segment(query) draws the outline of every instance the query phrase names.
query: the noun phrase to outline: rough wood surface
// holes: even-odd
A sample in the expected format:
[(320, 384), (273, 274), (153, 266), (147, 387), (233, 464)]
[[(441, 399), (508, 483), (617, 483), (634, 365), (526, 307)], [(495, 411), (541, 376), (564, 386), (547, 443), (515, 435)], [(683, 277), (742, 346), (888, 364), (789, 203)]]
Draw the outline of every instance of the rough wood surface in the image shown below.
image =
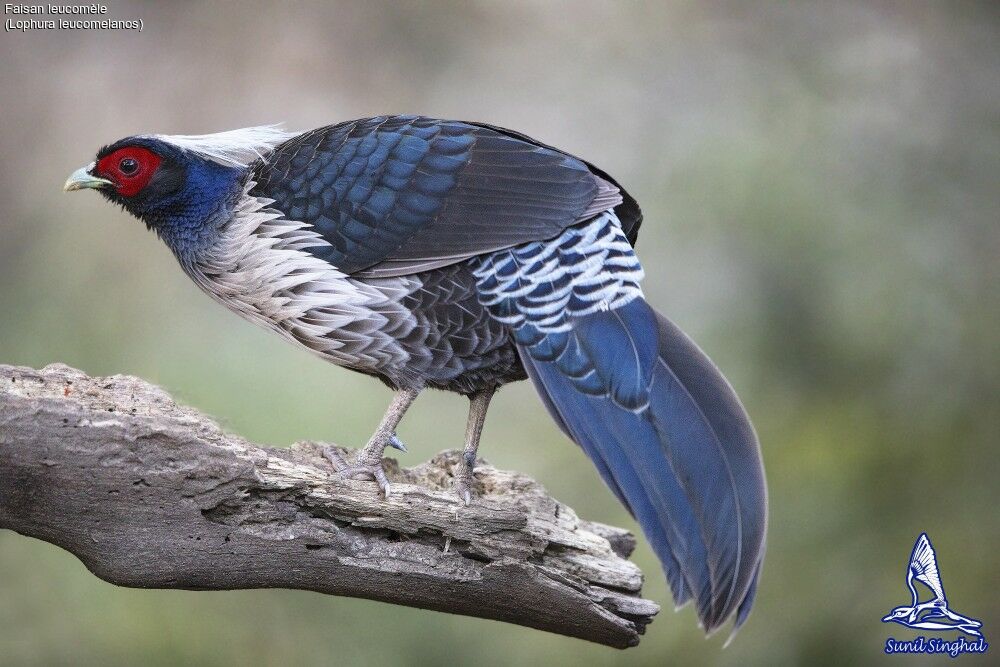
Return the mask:
[(459, 453), (443, 452), (427, 463), (408, 469), (388, 468), (393, 494), (384, 500), (371, 482), (339, 479), (315, 443), (303, 442), (286, 449), (260, 447), (221, 430), (211, 419), (176, 403), (162, 390), (132, 376), (93, 378), (61, 364), (38, 370), (0, 365), (0, 527), (53, 543), (77, 555), (98, 578), (126, 587), (199, 589), (297, 588), (505, 621), (621, 648), (635, 645), (659, 606), (640, 597), (642, 573), (628, 558), (635, 539), (624, 529), (579, 520), (573, 510), (549, 497), (539, 484), (521, 474), (496, 469), (480, 461), (476, 476), (477, 498), (466, 508), (449, 489)]

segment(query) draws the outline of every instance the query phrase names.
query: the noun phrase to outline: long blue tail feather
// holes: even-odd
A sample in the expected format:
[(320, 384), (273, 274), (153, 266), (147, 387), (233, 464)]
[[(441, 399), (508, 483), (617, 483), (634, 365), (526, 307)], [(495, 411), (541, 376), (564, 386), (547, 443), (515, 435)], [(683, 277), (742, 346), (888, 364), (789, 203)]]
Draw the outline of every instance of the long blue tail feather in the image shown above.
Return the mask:
[[(618, 438), (609, 432), (607, 423), (589, 409), (594, 398), (578, 392), (576, 396), (565, 391), (566, 380), (552, 364), (538, 363), (525, 354), (528, 374), (553, 418), (567, 436), (579, 444), (594, 464), (602, 478), (619, 500), (640, 523), (663, 566), (676, 605), (680, 606), (691, 600), (691, 590), (662, 524), (657, 517), (655, 506), (646, 494), (634, 466), (616, 444)], [(552, 398), (553, 393), (564, 395), (557, 408)], [(563, 411), (569, 411), (569, 423), (573, 424), (572, 429), (563, 418)], [(603, 448), (598, 442), (608, 443)]]
[(737, 629), (746, 619), (755, 596), (766, 531), (766, 491), (758, 444), (749, 420), (731, 387), (710, 360), (676, 327), (638, 298), (621, 307), (572, 319), (570, 332), (544, 334), (527, 325), (516, 332), (524, 363), (538, 391), (561, 428), (585, 450), (610, 488), (638, 520), (663, 566), (676, 603), (680, 606), (693, 596), (703, 628), (712, 632), (734, 614)]

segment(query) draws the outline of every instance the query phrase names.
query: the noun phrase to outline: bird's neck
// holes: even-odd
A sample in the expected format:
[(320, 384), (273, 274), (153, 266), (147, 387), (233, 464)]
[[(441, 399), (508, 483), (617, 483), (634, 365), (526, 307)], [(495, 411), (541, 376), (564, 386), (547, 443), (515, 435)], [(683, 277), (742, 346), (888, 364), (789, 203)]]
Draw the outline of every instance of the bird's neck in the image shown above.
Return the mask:
[(229, 168), (218, 165), (196, 165), (187, 175), (187, 186), (179, 195), (141, 217), (149, 228), (155, 231), (182, 262), (189, 261), (213, 246), (219, 238), (221, 230), (231, 216), (236, 201), (242, 194), (246, 170)]

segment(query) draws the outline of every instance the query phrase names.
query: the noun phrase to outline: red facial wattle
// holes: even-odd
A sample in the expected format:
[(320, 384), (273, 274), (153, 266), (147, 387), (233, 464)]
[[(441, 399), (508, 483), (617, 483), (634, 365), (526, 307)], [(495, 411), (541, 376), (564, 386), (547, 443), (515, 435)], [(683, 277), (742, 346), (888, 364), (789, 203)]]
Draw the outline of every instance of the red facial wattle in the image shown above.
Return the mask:
[(159, 166), (161, 161), (160, 157), (146, 148), (135, 146), (128, 146), (119, 149), (99, 160), (94, 171), (96, 175), (110, 180), (115, 183), (117, 193), (127, 197), (134, 196), (147, 185)]

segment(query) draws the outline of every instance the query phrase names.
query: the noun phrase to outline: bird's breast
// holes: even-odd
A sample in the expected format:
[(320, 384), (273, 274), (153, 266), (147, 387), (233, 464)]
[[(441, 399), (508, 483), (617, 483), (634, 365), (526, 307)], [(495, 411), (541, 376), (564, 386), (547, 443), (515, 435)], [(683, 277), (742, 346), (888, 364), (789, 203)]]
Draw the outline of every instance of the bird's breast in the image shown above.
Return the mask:
[(267, 208), (268, 200), (244, 196), (237, 203), (229, 219), (222, 224), (216, 241), (196, 254), (180, 260), (184, 270), (204, 292), (243, 318), (266, 328), (332, 362), (355, 369), (382, 372), (405, 366), (409, 355), (397, 341), (398, 332), (405, 332), (414, 317), (400, 302), (406, 291), (405, 280), (363, 282), (349, 276), (303, 249), (317, 242), (316, 236), (301, 223), (284, 219), (280, 212)]

